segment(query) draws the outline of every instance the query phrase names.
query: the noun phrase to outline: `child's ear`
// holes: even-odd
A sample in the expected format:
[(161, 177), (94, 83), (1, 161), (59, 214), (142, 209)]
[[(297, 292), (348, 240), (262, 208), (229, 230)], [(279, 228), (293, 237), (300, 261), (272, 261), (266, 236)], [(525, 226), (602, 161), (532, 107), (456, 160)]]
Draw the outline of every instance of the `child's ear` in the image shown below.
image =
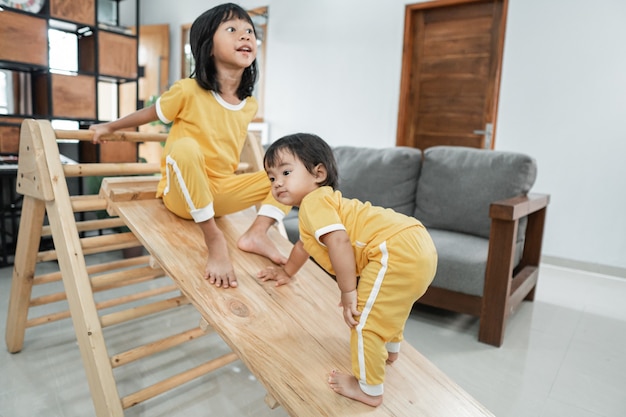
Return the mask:
[(318, 183), (323, 183), (326, 179), (328, 174), (325, 165), (321, 163), (319, 163), (314, 169), (315, 176), (317, 184)]

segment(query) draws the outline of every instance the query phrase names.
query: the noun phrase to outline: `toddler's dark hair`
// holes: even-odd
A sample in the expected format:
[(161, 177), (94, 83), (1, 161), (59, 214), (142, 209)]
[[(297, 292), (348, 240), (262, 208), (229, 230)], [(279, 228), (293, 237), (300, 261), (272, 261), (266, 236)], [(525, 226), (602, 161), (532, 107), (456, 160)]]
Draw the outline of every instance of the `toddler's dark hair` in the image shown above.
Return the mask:
[[(256, 31), (253, 23), (248, 13), (241, 6), (231, 3), (226, 3), (211, 8), (198, 17), (193, 23), (190, 30), (190, 45), (195, 64), (195, 68), (190, 77), (195, 78), (198, 85), (205, 89), (221, 93), (220, 87), (217, 77), (217, 71), (212, 53), (214, 36), (220, 24), (231, 19), (243, 19), (252, 25), (256, 39)], [(252, 95), (253, 89), (258, 76), (257, 61), (256, 58), (251, 65), (244, 70), (240, 84), (237, 91), (238, 98), (242, 100)]]
[(267, 169), (278, 165), (280, 162), (278, 155), (279, 151), (287, 151), (300, 160), (310, 173), (314, 173), (315, 167), (319, 164), (323, 164), (327, 171), (327, 178), (320, 186), (330, 186), (335, 190), (338, 185), (338, 173), (336, 161), (331, 148), (326, 142), (317, 135), (305, 133), (298, 133), (283, 137), (272, 143), (267, 150), (264, 157), (264, 167)]

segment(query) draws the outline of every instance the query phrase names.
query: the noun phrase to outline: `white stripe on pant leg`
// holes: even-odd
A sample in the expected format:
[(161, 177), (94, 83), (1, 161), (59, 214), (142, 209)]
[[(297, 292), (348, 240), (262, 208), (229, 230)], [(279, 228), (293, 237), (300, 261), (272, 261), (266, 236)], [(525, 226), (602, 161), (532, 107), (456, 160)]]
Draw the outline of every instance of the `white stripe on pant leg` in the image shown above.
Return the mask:
[(375, 302), (384, 278), (388, 265), (388, 252), (386, 246), (386, 241), (378, 245), (382, 255), (381, 260), (381, 268), (378, 273), (375, 281), (359, 319), (359, 323), (356, 327), (357, 336), (358, 354), (359, 367), (360, 373), (359, 377), (360, 381), (366, 381), (365, 355), (364, 351), (362, 330), (366, 323), (369, 313), (370, 313)]
[(168, 155), (166, 158), (166, 165), (167, 185), (164, 191), (164, 195), (169, 192), (170, 182), (170, 173), (168, 167), (169, 164), (176, 175), (180, 188), (187, 203), (191, 211), (196, 210), (185, 182), (175, 160)]

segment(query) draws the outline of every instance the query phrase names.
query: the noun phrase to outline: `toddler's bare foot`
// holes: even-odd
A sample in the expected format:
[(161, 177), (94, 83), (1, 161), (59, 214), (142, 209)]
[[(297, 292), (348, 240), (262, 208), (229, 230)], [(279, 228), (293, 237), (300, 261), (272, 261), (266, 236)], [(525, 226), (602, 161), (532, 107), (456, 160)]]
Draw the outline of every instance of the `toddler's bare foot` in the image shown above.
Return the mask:
[(399, 353), (397, 352), (388, 352), (388, 357), (386, 361), (386, 363), (390, 365), (398, 359)]
[(237, 243), (238, 248), (244, 251), (257, 254), (265, 257), (269, 259), (273, 262), (279, 265), (284, 265), (288, 259), (280, 253), (265, 231), (261, 232), (250, 229), (240, 237)]
[(371, 396), (363, 392), (360, 387), (358, 381), (354, 376), (341, 373), (336, 370), (332, 370), (328, 377), (328, 381), (330, 388), (337, 393), (349, 398), (356, 400), (373, 407), (377, 407), (382, 403), (383, 397), (382, 395), (378, 396)]

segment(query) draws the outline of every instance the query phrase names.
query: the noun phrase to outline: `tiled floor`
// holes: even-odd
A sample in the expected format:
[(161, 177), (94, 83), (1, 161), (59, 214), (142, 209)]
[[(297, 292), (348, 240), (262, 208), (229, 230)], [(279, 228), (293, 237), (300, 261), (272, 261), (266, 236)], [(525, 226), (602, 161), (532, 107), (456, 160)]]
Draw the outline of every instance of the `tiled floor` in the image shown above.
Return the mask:
[[(496, 348), (477, 342), (477, 319), (421, 307), (414, 310), (407, 325), (406, 338), (420, 351), (498, 417), (626, 417), (626, 279), (601, 276), (542, 264), (536, 302), (524, 304), (509, 321), (504, 346)], [(0, 417), (82, 417), (95, 415), (72, 326), (68, 319), (27, 330), (22, 353), (12, 354), (0, 347)], [(270, 410), (264, 403), (265, 391), (241, 362), (237, 362), (127, 410), (125, 416), (166, 417), (218, 416), (222, 417), (261, 416), (286, 417), (284, 409)], [(123, 396), (153, 383), (166, 375), (171, 375), (228, 350), (216, 335), (210, 335), (168, 352), (157, 359), (148, 359), (114, 370), (119, 391)], [(164, 327), (183, 329), (195, 326), (200, 318), (191, 306), (108, 329), (105, 334), (109, 350), (121, 351), (142, 340), (149, 340)], [(0, 269), (0, 333), (5, 334), (11, 268)]]

